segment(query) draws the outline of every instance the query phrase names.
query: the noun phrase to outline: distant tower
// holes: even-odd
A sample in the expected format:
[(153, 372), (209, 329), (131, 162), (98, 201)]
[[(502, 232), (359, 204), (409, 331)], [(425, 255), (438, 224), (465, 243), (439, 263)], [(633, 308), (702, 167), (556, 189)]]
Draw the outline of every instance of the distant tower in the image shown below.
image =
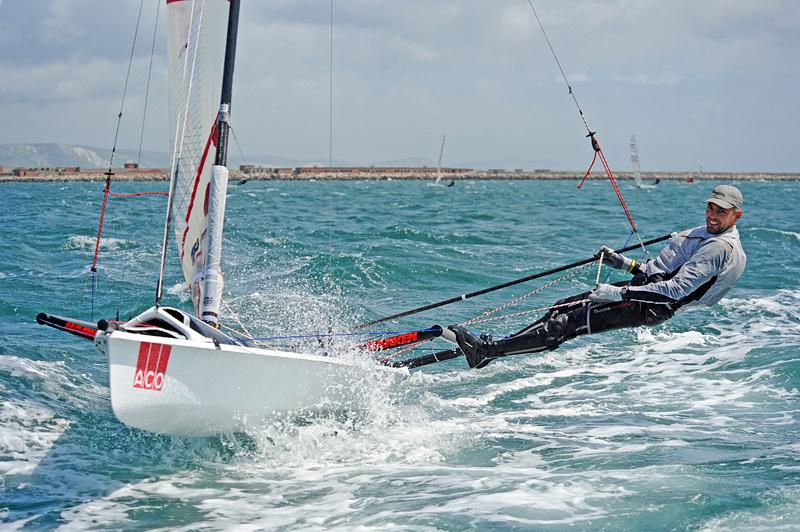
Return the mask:
[(630, 141), (630, 155), (632, 167), (635, 183), (637, 187), (641, 187), (642, 185), (639, 154), (636, 140), (635, 135), (632, 135)]
[(436, 184), (440, 184), (441, 178), (441, 166), (443, 155), (444, 148), (445, 146), (446, 134), (444, 134), (442, 139), (439, 156), (437, 166), (437, 173)]

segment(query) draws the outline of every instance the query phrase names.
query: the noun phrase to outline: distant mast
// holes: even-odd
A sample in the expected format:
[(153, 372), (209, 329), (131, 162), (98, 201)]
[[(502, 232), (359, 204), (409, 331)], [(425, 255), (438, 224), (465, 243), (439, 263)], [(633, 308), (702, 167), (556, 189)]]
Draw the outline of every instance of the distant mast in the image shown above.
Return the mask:
[(441, 167), (446, 138), (446, 134), (443, 134), (438, 160), (437, 167), (437, 176), (435, 184), (440, 184), (441, 178)]
[(638, 148), (636, 140), (635, 135), (632, 135), (630, 141), (630, 155), (634, 178), (636, 186), (640, 188), (642, 187), (642, 182), (640, 168), (640, 162)]

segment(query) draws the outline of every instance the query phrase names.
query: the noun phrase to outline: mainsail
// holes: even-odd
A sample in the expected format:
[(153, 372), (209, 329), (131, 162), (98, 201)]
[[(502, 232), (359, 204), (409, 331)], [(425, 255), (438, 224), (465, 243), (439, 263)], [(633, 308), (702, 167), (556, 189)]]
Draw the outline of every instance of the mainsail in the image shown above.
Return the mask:
[[(168, 82), (173, 161), (172, 166), (173, 179), (170, 217), (178, 245), (184, 276), (191, 291), (197, 315), (201, 317), (202, 283), (209, 246), (208, 228), (211, 180), (216, 150), (216, 133), (223, 73), (229, 6), (229, 0), (167, 0), (168, 29), (167, 34)], [(225, 206), (221, 209), (211, 209), (211, 216), (219, 218), (212, 221), (212, 226), (221, 227)]]

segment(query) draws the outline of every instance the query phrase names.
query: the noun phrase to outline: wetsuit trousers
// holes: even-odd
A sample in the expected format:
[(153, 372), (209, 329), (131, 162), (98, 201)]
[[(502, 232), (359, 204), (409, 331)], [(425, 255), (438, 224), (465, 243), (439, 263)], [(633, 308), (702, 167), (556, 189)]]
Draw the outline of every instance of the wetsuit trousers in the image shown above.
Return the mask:
[(626, 300), (618, 302), (602, 303), (587, 302), (589, 291), (557, 302), (546, 315), (524, 329), (504, 339), (494, 342), (497, 356), (534, 352), (555, 349), (564, 342), (580, 335), (598, 333), (616, 329), (641, 326), (653, 326), (661, 323), (672, 317), (674, 310), (668, 305), (657, 304)]

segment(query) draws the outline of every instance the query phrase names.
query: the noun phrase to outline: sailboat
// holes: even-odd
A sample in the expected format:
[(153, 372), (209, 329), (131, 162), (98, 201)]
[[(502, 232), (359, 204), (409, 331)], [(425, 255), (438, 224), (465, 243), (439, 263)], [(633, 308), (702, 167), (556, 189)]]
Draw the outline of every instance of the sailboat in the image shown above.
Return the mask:
[[(441, 183), (442, 175), (441, 171), (441, 167), (443, 155), (446, 139), (446, 134), (444, 134), (442, 138), (439, 155), (437, 163), (437, 176), (435, 181), (432, 185), (439, 186), (443, 186)], [(455, 182), (451, 179), (447, 185), (449, 187), (454, 186)]]
[[(126, 425), (160, 434), (198, 436), (244, 430), (268, 416), (290, 412), (336, 407), (353, 408), (352, 384), (375, 379), (391, 385), (408, 376), (408, 368), (380, 366), (370, 360), (346, 359), (316, 354), (289, 352), (255, 347), (251, 341), (229, 336), (218, 329), (223, 289), (221, 255), (228, 172), (226, 166), (230, 108), (240, 0), (167, 0), (169, 99), (174, 136), (172, 172), (155, 305), (127, 321), (100, 320), (97, 325), (39, 313), (37, 321), (94, 341), (97, 350), (108, 358), (111, 405), (115, 416)], [(160, 304), (170, 232), (177, 242), (182, 269), (194, 306), (194, 314)]]
[(635, 135), (632, 135), (630, 141), (630, 155), (634, 179), (636, 187), (642, 189), (652, 189), (655, 185), (644, 184), (641, 177), (639, 154)]

